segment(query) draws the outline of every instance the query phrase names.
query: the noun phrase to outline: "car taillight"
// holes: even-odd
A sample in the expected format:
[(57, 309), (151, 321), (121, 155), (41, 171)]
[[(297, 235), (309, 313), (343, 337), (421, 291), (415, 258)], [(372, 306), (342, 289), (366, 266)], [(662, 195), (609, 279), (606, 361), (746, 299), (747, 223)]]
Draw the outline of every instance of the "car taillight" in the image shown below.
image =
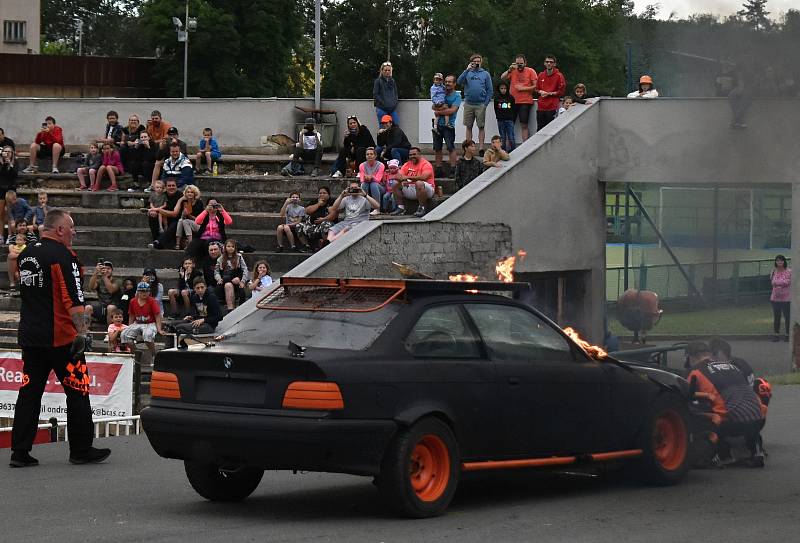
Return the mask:
[(344, 408), (344, 402), (339, 388), (336, 383), (326, 382), (311, 382), (297, 381), (289, 384), (285, 393), (282, 404), (283, 408), (318, 410), (336, 410)]
[(172, 399), (181, 400), (181, 395), (180, 388), (177, 376), (173, 373), (168, 372), (154, 371), (151, 376), (151, 385), (150, 383), (151, 398)]

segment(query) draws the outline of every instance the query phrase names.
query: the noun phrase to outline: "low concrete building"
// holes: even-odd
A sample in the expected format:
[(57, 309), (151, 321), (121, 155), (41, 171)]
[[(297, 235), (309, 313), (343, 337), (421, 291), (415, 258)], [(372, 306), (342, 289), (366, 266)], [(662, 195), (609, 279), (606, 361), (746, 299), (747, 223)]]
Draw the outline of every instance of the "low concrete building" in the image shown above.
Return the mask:
[(40, 50), (41, 4), (40, 0), (1, 0), (0, 5), (0, 23), (2, 23), (2, 40), (0, 44), (0, 53), (29, 54), (38, 54)]

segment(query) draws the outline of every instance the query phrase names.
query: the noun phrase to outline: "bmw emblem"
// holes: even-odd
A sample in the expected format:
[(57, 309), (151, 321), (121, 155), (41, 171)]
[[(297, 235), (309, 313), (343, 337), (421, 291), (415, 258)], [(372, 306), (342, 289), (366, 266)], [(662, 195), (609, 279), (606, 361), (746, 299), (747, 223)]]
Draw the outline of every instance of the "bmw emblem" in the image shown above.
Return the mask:
[(229, 357), (225, 357), (223, 361), (224, 368), (229, 370), (232, 368), (233, 364), (233, 360)]

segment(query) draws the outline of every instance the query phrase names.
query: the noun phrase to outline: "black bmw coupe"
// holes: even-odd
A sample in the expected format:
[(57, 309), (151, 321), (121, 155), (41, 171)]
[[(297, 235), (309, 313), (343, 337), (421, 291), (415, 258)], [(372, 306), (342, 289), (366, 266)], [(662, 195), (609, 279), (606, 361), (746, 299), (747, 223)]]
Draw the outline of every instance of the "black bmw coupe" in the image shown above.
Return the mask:
[(299, 470), (347, 473), (374, 477), (381, 495), (390, 507), (404, 516), (427, 517), (442, 514), (450, 503), (462, 473), (481, 470), (557, 467), (571, 469), (624, 462), (645, 481), (660, 485), (681, 482), (688, 470), (692, 423), (688, 384), (682, 377), (653, 368), (590, 353), (539, 312), (523, 301), (527, 283), (455, 283), (447, 281), (284, 278), (250, 313), (201, 343), (157, 353), (151, 385), (151, 404), (141, 415), (150, 442), (160, 456), (183, 460), (189, 482), (200, 495), (210, 500), (237, 501), (253, 493), (266, 470)]

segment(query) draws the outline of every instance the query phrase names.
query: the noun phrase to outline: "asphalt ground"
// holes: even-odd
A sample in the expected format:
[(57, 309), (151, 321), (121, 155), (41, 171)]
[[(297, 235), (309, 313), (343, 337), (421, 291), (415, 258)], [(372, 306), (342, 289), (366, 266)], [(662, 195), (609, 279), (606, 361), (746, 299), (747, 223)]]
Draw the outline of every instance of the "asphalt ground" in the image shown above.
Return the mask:
[(442, 517), (424, 520), (397, 519), (385, 511), (369, 478), (324, 474), (267, 473), (253, 496), (238, 504), (220, 504), (203, 501), (188, 485), (180, 462), (156, 457), (144, 436), (98, 440), (97, 445), (113, 448), (112, 457), (102, 465), (74, 466), (67, 463), (68, 449), (64, 443), (35, 446), (33, 453), (43, 463), (35, 468), (15, 469), (1, 467), (0, 490), (3, 523), (0, 542), (207, 542), (271, 541), (414, 542), (418, 541), (501, 542), (531, 541), (544, 542), (738, 542), (797, 541), (800, 530), (800, 487), (798, 414), (800, 410), (800, 387), (776, 387), (764, 437), (769, 455), (765, 469), (737, 468), (692, 471), (682, 485), (664, 488), (645, 487), (625, 480), (528, 471), (484, 474), (463, 479), (450, 510)]

